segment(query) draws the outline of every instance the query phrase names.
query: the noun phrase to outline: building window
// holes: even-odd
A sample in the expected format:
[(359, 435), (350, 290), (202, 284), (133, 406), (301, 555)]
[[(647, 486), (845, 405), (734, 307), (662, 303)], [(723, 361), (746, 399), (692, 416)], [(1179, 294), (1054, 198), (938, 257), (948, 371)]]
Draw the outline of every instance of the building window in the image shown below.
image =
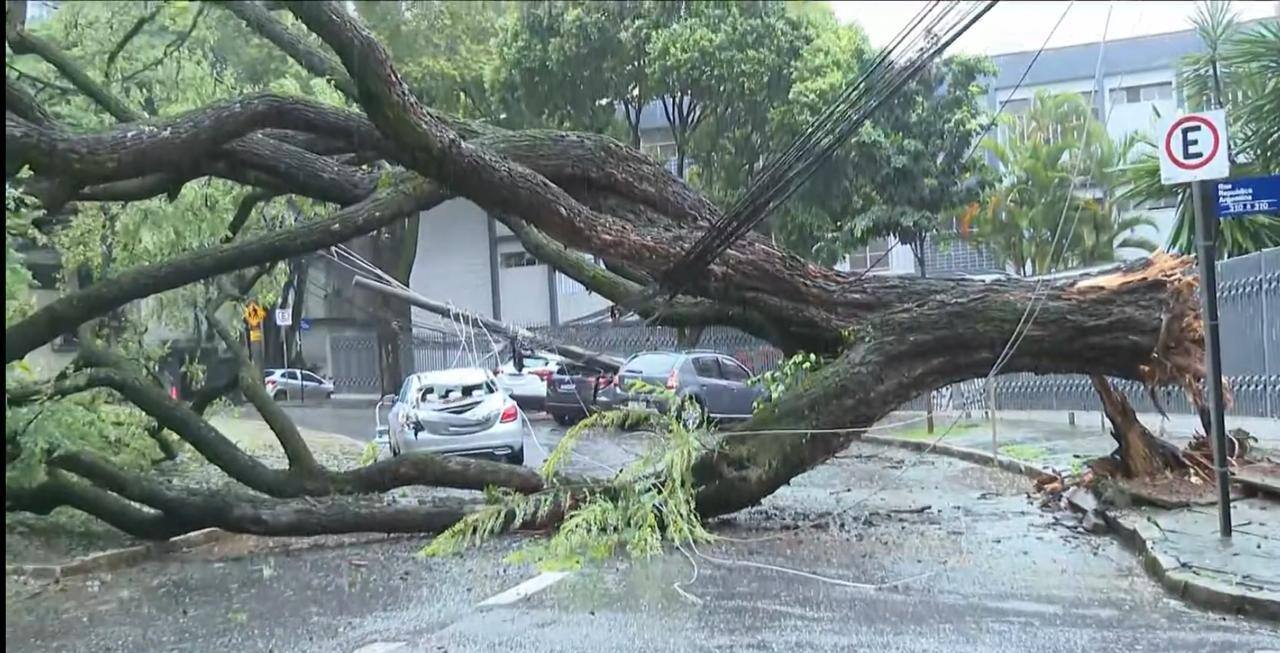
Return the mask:
[(855, 273), (867, 270), (888, 270), (890, 266), (890, 258), (888, 253), (891, 246), (888, 239), (873, 239), (865, 246), (856, 248), (849, 253), (849, 269)]
[(503, 268), (514, 268), (536, 266), (540, 264), (538, 260), (530, 254), (524, 251), (517, 251), (515, 252), (508, 252), (500, 254), (500, 266)]
[(1137, 85), (1115, 88), (1110, 91), (1110, 100), (1112, 104), (1133, 104), (1173, 99), (1173, 89), (1171, 81), (1153, 84)]
[(1156, 199), (1144, 201), (1138, 204), (1137, 210), (1153, 210), (1173, 208), (1177, 206), (1178, 198), (1176, 195), (1170, 195)]
[(641, 144), (641, 150), (646, 154), (660, 163), (664, 163), (677, 157), (677, 147), (675, 142), (654, 142)]

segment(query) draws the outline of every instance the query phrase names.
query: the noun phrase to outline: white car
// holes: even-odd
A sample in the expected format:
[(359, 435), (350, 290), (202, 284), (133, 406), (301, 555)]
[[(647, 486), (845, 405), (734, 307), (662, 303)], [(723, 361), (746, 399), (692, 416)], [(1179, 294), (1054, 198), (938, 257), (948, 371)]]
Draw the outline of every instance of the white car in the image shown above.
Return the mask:
[(516, 402), (500, 389), (493, 374), (487, 370), (478, 368), (457, 368), (416, 374), (406, 378), (399, 395), (385, 397), (383, 401), (392, 404), (386, 427), (379, 426), (379, 436), (385, 436), (392, 456), (418, 451), (449, 455), (482, 455), (496, 457), (510, 464), (523, 464), (525, 420)]
[(331, 399), (335, 391), (334, 383), (306, 370), (296, 369), (265, 369), (264, 374), (264, 380), (265, 388), (269, 396), (278, 401), (290, 399), (304, 401), (309, 397), (316, 399)]
[(565, 359), (553, 353), (539, 351), (523, 356), (523, 371), (517, 371), (513, 360), (507, 362), (495, 371), (499, 387), (506, 391), (524, 410), (543, 410), (545, 406), (547, 382)]

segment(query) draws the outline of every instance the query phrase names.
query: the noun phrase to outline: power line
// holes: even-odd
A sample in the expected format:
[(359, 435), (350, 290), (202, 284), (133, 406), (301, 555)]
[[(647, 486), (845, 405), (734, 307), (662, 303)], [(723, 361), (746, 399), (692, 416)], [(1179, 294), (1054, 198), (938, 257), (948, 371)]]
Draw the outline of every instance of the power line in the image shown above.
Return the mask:
[(1055, 24), (1048, 33), (1040, 46), (1028, 62), (1018, 80), (1012, 89), (1000, 103), (990, 120), (974, 141), (964, 159), (966, 163), (977, 150), (983, 137), (995, 124), (1007, 105), (1022, 86), (1034, 66), (1070, 10), (1075, 5), (1075, 0), (1071, 0), (1065, 8)]
[[(720, 219), (716, 221), (664, 275), (662, 281), (673, 295), (700, 270), (704, 268), (797, 191), (870, 116), (989, 10), (996, 2), (970, 4), (954, 18), (950, 18), (959, 4), (945, 4), (938, 13), (938, 3), (932, 3), (918, 14), (879, 57), (868, 72), (844, 90), (839, 98), (814, 120), (783, 154), (772, 159), (750, 187)], [(897, 49), (909, 40), (911, 54), (899, 61), (894, 59)]]
[[(1030, 301), (1008, 342), (987, 376), (988, 381), (994, 377), (1012, 357), (1018, 347), (1030, 329), (1047, 298), (1047, 293), (1041, 294), (1047, 275), (1042, 275), (1037, 282)], [(1076, 164), (1064, 202), (1063, 210), (1059, 218), (1050, 247), (1049, 256), (1052, 261), (1075, 190), (1084, 157), (1082, 151), (1074, 163)], [(1091, 105), (1097, 91), (1097, 82), (1100, 77), (1104, 52), (1114, 5), (1114, 1), (1108, 4), (1108, 13), (1105, 20), (1094, 73), (1094, 85), (1090, 92)], [(1082, 206), (1078, 206), (1069, 231), (1074, 231)], [(1114, 105), (1109, 107), (1103, 123), (1104, 127), (1108, 124)], [(1066, 244), (1065, 242), (1060, 255), (1065, 256)]]

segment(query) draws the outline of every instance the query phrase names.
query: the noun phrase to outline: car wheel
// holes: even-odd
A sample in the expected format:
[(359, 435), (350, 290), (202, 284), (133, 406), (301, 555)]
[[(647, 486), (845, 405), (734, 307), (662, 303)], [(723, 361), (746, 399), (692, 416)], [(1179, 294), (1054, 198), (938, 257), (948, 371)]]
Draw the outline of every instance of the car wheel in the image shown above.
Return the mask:
[(707, 421), (705, 408), (702, 404), (700, 400), (695, 397), (687, 397), (681, 401), (680, 418), (681, 423), (686, 430), (693, 430), (701, 428), (705, 426)]
[(279, 390), (273, 395), (273, 399), (278, 402), (287, 400), (287, 392), (284, 390)]
[(575, 421), (571, 415), (563, 413), (553, 413), (552, 416), (556, 423), (562, 426), (567, 427), (573, 424)]
[(333, 392), (326, 392), (325, 397), (326, 400), (332, 400), (333, 396)]
[(504, 461), (508, 464), (520, 466), (524, 465), (524, 452), (523, 447), (515, 450), (506, 456)]

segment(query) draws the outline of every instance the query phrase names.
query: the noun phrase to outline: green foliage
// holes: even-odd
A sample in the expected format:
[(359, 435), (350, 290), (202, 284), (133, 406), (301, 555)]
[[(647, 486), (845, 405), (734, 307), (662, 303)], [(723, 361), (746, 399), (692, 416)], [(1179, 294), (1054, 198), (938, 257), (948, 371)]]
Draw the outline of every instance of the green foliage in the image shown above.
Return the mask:
[(470, 118), (493, 118), (497, 110), (489, 88), (489, 77), (498, 64), (497, 41), (506, 22), (519, 11), (515, 3), (482, 1), (468, 2), (381, 2), (360, 1), (355, 3), (355, 10), (391, 52), (401, 73), (419, 99), (432, 108), (447, 114)]
[(371, 464), (377, 460), (379, 448), (377, 443), (371, 441), (364, 446), (358, 460), (358, 466), (362, 467)]
[[(135, 407), (113, 402), (105, 391), (92, 391), (61, 399), (44, 401), (20, 407), (6, 407), (6, 484), (27, 485), (38, 482), (44, 476), (44, 463), (52, 456), (65, 451), (90, 451), (106, 457), (126, 469), (141, 469), (158, 456), (159, 451), (154, 442), (145, 432), (152, 420)], [(12, 382), (25, 375), (16, 375), (9, 369), (8, 381)]]
[[(1280, 86), (1276, 82), (1280, 72), (1280, 20), (1264, 20), (1247, 27), (1240, 24), (1226, 2), (1209, 2), (1202, 4), (1193, 22), (1204, 46), (1203, 51), (1187, 56), (1180, 64), (1178, 81), (1188, 109), (1193, 111), (1217, 107), (1225, 107), (1229, 114), (1233, 177), (1280, 173)], [(1194, 217), (1190, 186), (1184, 183), (1171, 188), (1161, 183), (1155, 145), (1148, 140), (1146, 152), (1124, 171), (1130, 186), (1124, 197), (1135, 202), (1163, 200), (1171, 195), (1176, 196), (1176, 219), (1169, 238), (1168, 249), (1183, 253), (1195, 253)], [(1224, 221), (1220, 224), (1218, 256), (1226, 258), (1280, 246), (1280, 221), (1271, 216), (1255, 215)]]
[[(32, 226), (32, 219), (36, 216), (35, 200), (10, 184), (6, 182), (5, 197), (6, 219), (6, 325), (22, 318), (34, 310), (35, 304), (32, 290), (37, 286), (34, 276), (23, 262), (25, 256), (17, 250), (18, 243), (23, 242), (34, 244), (42, 242), (43, 238)], [(25, 177), (20, 175), (19, 180)]]
[(535, 495), (522, 495), (501, 488), (486, 491), (487, 506), (472, 513), (438, 536), (420, 552), (425, 556), (446, 555), (470, 546), (476, 546), (515, 525), (544, 522), (554, 510), (564, 510), (564, 517), (555, 533), (547, 539), (529, 544), (508, 557), (512, 563), (533, 563), (544, 569), (578, 568), (585, 563), (609, 557), (620, 549), (637, 558), (660, 553), (664, 540), (679, 544), (711, 540), (696, 511), (692, 469), (694, 461), (706, 449), (697, 432), (686, 429), (678, 418), (679, 406), (674, 395), (665, 389), (651, 389), (676, 407), (665, 416), (645, 417), (657, 427), (659, 436), (641, 457), (629, 464), (605, 487), (590, 491), (559, 484), (557, 471), (584, 435), (594, 429), (618, 427), (636, 418), (627, 411), (609, 411), (593, 414), (568, 431), (548, 457), (542, 472), (552, 487)]
[(989, 246), (1003, 264), (1011, 265), (1018, 274), (1039, 275), (1058, 270), (1115, 261), (1117, 248), (1156, 249), (1157, 244), (1131, 233), (1141, 227), (1154, 228), (1154, 223), (1144, 215), (1122, 216), (1122, 196), (1127, 182), (1119, 172), (1142, 141), (1134, 135), (1115, 143), (1082, 96), (1075, 93), (1050, 94), (1042, 91), (1035, 96), (1026, 114), (1005, 117), (1006, 139), (989, 138), (983, 143), (1003, 168), (998, 185), (991, 189), (975, 216), (972, 238)]
[[(982, 109), (986, 88), (982, 80), (993, 71), (989, 61), (979, 57), (950, 57), (925, 70), (872, 118), (836, 156), (820, 168), (813, 179), (779, 215), (772, 226), (774, 234), (794, 252), (829, 265), (873, 238), (893, 237), (911, 246), (917, 257), (922, 257), (925, 240), (957, 217), (966, 205), (977, 199), (989, 176), (983, 157), (967, 155), (989, 120)], [(821, 31), (797, 64), (796, 79), (788, 102), (772, 114), (776, 148), (796, 135), (870, 64), (874, 54), (861, 33), (845, 26)]]
[(1041, 459), (1048, 454), (1048, 450), (1043, 447), (1034, 445), (1018, 444), (1008, 444), (999, 447), (999, 453), (1013, 459), (1030, 462), (1035, 462)]
[(764, 389), (764, 394), (756, 400), (754, 410), (758, 412), (778, 402), (787, 392), (801, 387), (805, 379), (830, 363), (833, 359), (821, 357), (816, 354), (801, 352), (790, 357), (775, 369), (754, 377), (750, 382)]

